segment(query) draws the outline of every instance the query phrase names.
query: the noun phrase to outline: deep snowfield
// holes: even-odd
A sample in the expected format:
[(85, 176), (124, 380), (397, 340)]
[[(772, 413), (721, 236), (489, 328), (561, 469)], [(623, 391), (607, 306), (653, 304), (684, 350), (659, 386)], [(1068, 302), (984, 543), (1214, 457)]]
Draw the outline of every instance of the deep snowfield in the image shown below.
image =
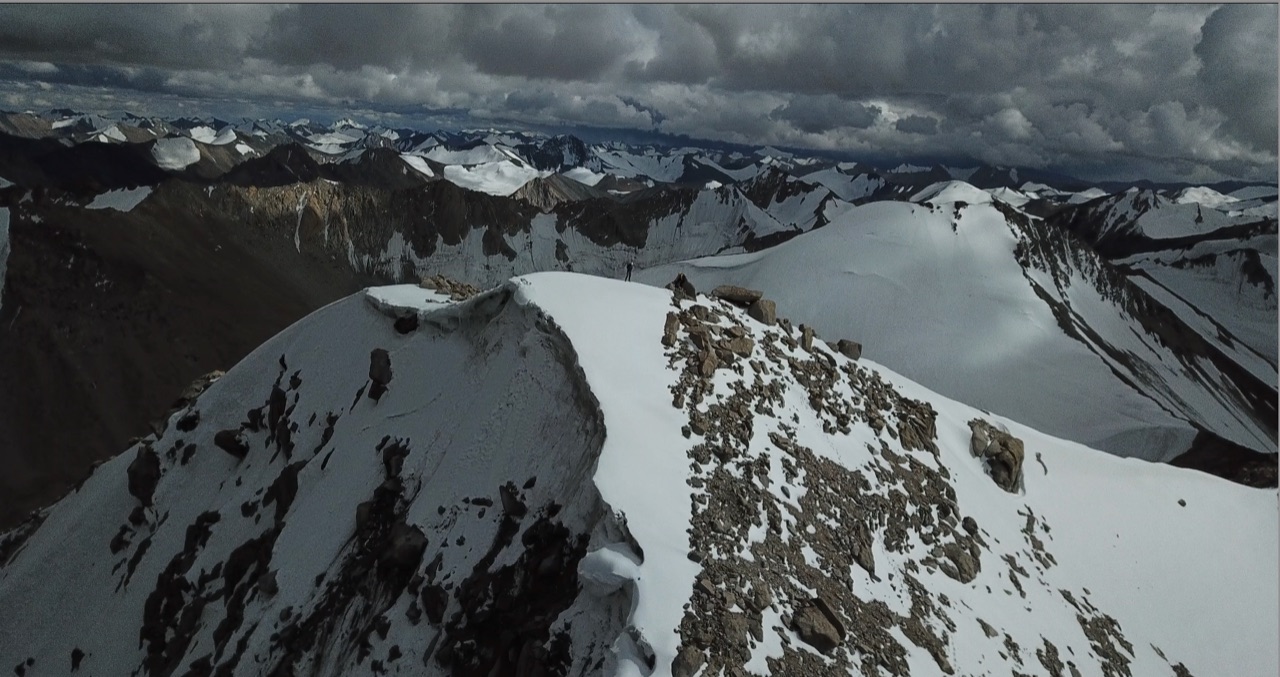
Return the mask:
[[(1052, 434), (1127, 456), (1166, 460), (1185, 450), (1195, 433), (1186, 420), (1196, 420), (1217, 434), (1260, 451), (1274, 451), (1275, 442), (1265, 424), (1250, 417), (1206, 360), (1186, 366), (1112, 299), (1115, 292), (1097, 279), (1099, 259), (1091, 254), (1046, 260), (1042, 266), (1019, 264), (1015, 248), (1037, 249), (1028, 239), (1035, 231), (1015, 227), (992, 205), (973, 204), (989, 193), (953, 183), (922, 192), (923, 205), (879, 201), (847, 210), (825, 227), (760, 253), (700, 259), (641, 271), (636, 280), (662, 286), (684, 271), (699, 290), (708, 290), (719, 284), (734, 284), (762, 290), (779, 304), (779, 312), (812, 325), (826, 339), (848, 338), (863, 343), (865, 354), (951, 397), (1021, 420)], [(1087, 328), (1081, 341), (1067, 335), (1042, 295), (1069, 309), (1072, 325)], [(1140, 393), (1115, 375), (1117, 369), (1143, 388)], [(1116, 359), (1116, 351), (1137, 363), (1126, 364)], [(1095, 332), (1107, 346), (1098, 346), (1088, 331)], [(1031, 220), (1026, 228), (1044, 227)]]
[[(1277, 495), (1185, 470), (1107, 455), (946, 399), (868, 360), (852, 362), (816, 341), (811, 351), (719, 301), (674, 302), (666, 290), (571, 274), (547, 273), (523, 277), (459, 305), (411, 285), (376, 289), (333, 303), (270, 340), (167, 421), (166, 431), (110, 461), (55, 507), (24, 542), (22, 529), (0, 538), (0, 663), (30, 675), (65, 674), (74, 661), (85, 674), (286, 674), (451, 674), (517, 673), (538, 662), (551, 674), (668, 675), (678, 654), (749, 674), (1005, 674), (1046, 670), (1095, 675), (1169, 675), (1177, 664), (1195, 675), (1271, 676), (1278, 671)], [(979, 417), (1025, 441), (1022, 482), (1013, 494), (997, 487), (971, 452), (969, 421)], [(788, 627), (815, 593), (848, 631), (840, 647), (823, 657)], [(699, 378), (694, 330), (749, 339), (735, 360)], [(239, 428), (244, 459), (219, 449), (213, 438)], [(152, 494), (140, 471), (150, 458), (159, 477)], [(967, 577), (946, 558), (975, 557)], [(389, 373), (377, 367), (376, 349), (387, 350)]]

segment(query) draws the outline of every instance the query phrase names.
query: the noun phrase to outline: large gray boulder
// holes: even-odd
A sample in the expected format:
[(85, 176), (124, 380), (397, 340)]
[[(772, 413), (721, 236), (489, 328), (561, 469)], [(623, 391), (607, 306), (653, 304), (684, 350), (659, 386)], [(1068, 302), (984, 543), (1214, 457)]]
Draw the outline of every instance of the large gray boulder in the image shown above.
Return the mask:
[(747, 307), (761, 299), (763, 295), (761, 291), (730, 285), (721, 285), (712, 290), (711, 296), (743, 307)]
[(747, 309), (748, 316), (763, 324), (770, 326), (774, 325), (776, 321), (776, 306), (775, 302), (770, 300), (761, 298), (752, 303)]
[(985, 460), (987, 472), (998, 486), (1012, 493), (1017, 492), (1022, 482), (1022, 466), (1025, 454), (1023, 441), (1003, 431), (980, 419), (974, 419), (968, 423), (972, 431), (971, 444), (971, 455)]

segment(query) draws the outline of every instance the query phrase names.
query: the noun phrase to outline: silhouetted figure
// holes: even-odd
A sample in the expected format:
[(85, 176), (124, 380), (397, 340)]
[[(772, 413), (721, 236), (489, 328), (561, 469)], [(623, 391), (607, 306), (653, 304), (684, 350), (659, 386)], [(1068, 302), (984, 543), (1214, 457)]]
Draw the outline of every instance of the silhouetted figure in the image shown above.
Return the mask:
[(630, 281), (631, 279), (633, 268), (633, 262), (629, 261), (626, 263), (625, 276), (625, 281)]

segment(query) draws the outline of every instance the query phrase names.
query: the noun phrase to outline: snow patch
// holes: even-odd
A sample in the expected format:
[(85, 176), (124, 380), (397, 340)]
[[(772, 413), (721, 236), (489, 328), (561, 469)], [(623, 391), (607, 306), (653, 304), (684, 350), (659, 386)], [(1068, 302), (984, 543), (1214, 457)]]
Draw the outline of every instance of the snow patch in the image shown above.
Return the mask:
[(444, 170), (444, 178), (461, 187), (476, 191), (498, 196), (509, 196), (530, 180), (551, 175), (551, 171), (541, 171), (525, 166), (518, 165), (508, 160), (466, 167), (457, 165), (447, 165)]
[(575, 167), (564, 172), (563, 175), (570, 179), (589, 186), (594, 186), (607, 176), (606, 174), (594, 172), (584, 167)]
[(184, 137), (169, 137), (156, 140), (151, 150), (151, 154), (157, 165), (163, 169), (174, 171), (179, 171), (199, 161), (201, 156), (200, 151), (192, 139)]
[(400, 158), (411, 168), (429, 178), (434, 178), (435, 174), (425, 159), (419, 156), (406, 154), (401, 154)]
[(90, 209), (111, 209), (122, 212), (129, 212), (152, 193), (152, 186), (143, 186), (138, 188), (114, 190), (97, 195), (85, 208)]

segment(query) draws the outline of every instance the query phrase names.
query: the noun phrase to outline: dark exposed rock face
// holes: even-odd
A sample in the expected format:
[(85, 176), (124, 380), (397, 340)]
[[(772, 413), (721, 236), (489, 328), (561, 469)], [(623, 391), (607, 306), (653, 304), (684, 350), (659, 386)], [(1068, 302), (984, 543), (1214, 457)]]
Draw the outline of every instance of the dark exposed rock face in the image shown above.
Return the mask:
[(22, 190), (0, 190), (0, 207), (10, 207), (10, 256), (0, 309), (0, 371), (7, 381), (24, 383), (24, 391), (0, 388), (0, 497), (0, 530), (13, 526), (30, 510), (51, 503), (87, 476), (91, 464), (122, 452), (130, 438), (143, 438), (176, 408), (184, 406), (217, 375), (213, 370), (229, 366), (309, 312), (371, 284), (392, 282), (390, 278), (369, 278), (325, 253), (295, 250), (292, 235), (298, 198), (293, 196), (289, 216), (279, 220), (287, 235), (257, 219), (243, 220), (217, 206), (219, 194), (200, 185), (173, 180), (155, 186), (149, 198), (131, 212), (75, 209), (37, 191), (18, 211), (5, 198), (20, 199)]
[(1197, 434), (1188, 450), (1170, 461), (1171, 465), (1199, 470), (1248, 486), (1263, 488), (1277, 488), (1278, 470), (1277, 455), (1260, 453), (1231, 442), (1211, 433), (1202, 431)]

